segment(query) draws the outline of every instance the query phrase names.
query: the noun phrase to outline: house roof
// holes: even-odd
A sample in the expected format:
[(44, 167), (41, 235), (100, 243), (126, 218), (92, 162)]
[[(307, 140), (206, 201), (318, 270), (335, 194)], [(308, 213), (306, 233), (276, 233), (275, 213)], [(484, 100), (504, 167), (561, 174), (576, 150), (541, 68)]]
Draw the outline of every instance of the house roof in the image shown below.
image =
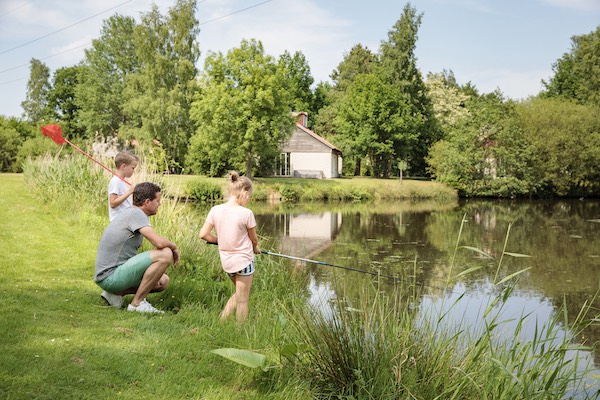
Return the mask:
[(303, 126), (301, 123), (297, 122), (295, 126), (310, 136), (322, 143), (333, 150), (334, 150), (341, 153), (341, 151), (335, 146), (317, 134), (311, 130)]

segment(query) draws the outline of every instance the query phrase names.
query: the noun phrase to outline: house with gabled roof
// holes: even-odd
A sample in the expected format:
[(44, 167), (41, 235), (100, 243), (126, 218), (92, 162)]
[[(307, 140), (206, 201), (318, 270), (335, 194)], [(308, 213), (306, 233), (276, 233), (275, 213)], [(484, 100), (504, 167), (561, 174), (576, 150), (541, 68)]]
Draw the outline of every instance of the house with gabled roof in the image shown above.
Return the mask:
[(332, 178), (336, 178), (341, 175), (342, 167), (342, 154), (340, 150), (332, 144), (311, 130), (307, 128), (308, 114), (304, 112), (293, 113), (297, 119), (290, 138), (282, 145), (276, 176), (289, 177), (315, 178), (319, 179)]

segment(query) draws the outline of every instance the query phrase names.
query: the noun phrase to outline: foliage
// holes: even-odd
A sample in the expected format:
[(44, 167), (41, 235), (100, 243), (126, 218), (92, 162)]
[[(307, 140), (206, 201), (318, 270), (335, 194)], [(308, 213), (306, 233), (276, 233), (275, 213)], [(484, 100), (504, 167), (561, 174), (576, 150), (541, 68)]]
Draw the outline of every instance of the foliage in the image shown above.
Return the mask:
[(468, 116), (469, 111), (465, 106), (470, 96), (465, 91), (461, 91), (456, 82), (452, 70), (448, 73), (428, 73), (426, 84), (431, 101), (435, 118), (442, 127), (451, 127), (456, 125), (464, 118)]
[(310, 67), (303, 53), (297, 51), (292, 55), (286, 50), (279, 58), (279, 67), (283, 72), (283, 82), (287, 85), (287, 89), (290, 99), (289, 110), (300, 112), (302, 111), (310, 113), (314, 111), (313, 106), (314, 101), (311, 89), (314, 79), (311, 75)]
[(85, 58), (79, 71), (79, 84), (75, 87), (76, 104), (80, 109), (78, 114), (79, 120), (79, 125), (87, 137), (94, 137), (97, 133), (104, 137), (114, 135), (127, 120), (123, 108), (124, 101), (123, 90), (130, 74), (136, 71), (141, 67), (141, 63), (136, 53), (136, 48), (134, 40), (134, 29), (136, 24), (134, 19), (116, 14), (103, 22), (100, 38), (92, 40), (91, 49), (85, 49)]
[(33, 125), (48, 118), (48, 96), (50, 89), (50, 81), (49, 83), (50, 73), (49, 68), (42, 62), (38, 59), (32, 58), (30, 62), (30, 76), (27, 85), (26, 99), (21, 104), (24, 111), (24, 115), (28, 122)]
[(215, 176), (221, 176), (227, 171), (232, 169), (246, 171), (246, 176), (252, 177), (253, 173), (271, 171), (278, 156), (281, 143), (290, 135), (293, 123), (288, 106), (289, 100), (283, 79), (283, 70), (279, 68), (272, 57), (265, 54), (262, 43), (254, 40), (249, 41), (243, 40), (240, 47), (230, 50), (226, 56), (220, 53), (208, 55), (205, 64), (205, 71), (201, 85), (201, 94), (192, 106), (191, 116), (198, 126), (197, 132), (190, 141), (187, 162), (193, 172)]
[(196, 180), (188, 183), (186, 188), (186, 192), (190, 199), (197, 201), (204, 202), (212, 202), (218, 200), (223, 199), (223, 188), (219, 185), (215, 183), (211, 182), (207, 182), (203, 180)]
[(0, 172), (15, 172), (15, 163), (18, 151), (22, 143), (22, 140), (19, 134), (14, 128), (9, 125), (8, 121), (3, 118), (0, 118)]
[[(382, 42), (380, 49), (380, 73), (384, 81), (397, 93), (395, 105), (390, 104), (390, 113), (402, 123), (401, 128), (394, 128), (394, 136), (399, 139), (394, 140), (393, 147), (396, 157), (406, 159), (409, 163), (413, 175), (423, 175), (426, 171), (426, 165), (424, 159), (431, 144), (440, 138), (433, 117), (433, 109), (421, 74), (417, 67), (415, 53), (418, 30), (421, 24), (422, 14), (417, 14), (416, 8), (407, 2), (400, 18), (388, 33), (388, 39)], [(389, 176), (392, 172), (393, 165), (384, 167), (388, 170), (383, 176)]]
[(600, 69), (600, 26), (588, 34), (572, 36), (571, 41), (571, 50), (565, 54), (553, 64), (553, 69), (554, 75), (550, 78), (549, 82), (543, 82), (546, 89), (545, 96), (550, 97), (559, 97), (565, 99), (574, 100), (580, 104), (594, 105), (600, 108), (600, 74), (598, 73)]
[(201, 54), (196, 38), (199, 31), (198, 22), (195, 16), (196, 0), (178, 0), (170, 10), (168, 16), (162, 16), (155, 4), (151, 12), (143, 14), (141, 23), (134, 27), (134, 44), (140, 67), (129, 76), (123, 92), (125, 100), (123, 109), (128, 121), (123, 128), (123, 135), (147, 142), (158, 141), (167, 154), (169, 171), (180, 172), (184, 166), (184, 160), (189, 140), (196, 128), (190, 118), (190, 107), (196, 91), (196, 69), (195, 64)]
[(577, 105), (571, 102), (558, 99), (534, 99), (522, 104), (517, 108), (519, 123), (522, 127), (528, 146), (532, 149), (534, 160), (535, 175), (542, 185), (552, 194), (560, 196), (581, 196), (598, 195), (600, 191), (600, 115), (598, 107), (594, 106)]
[(81, 67), (76, 66), (72, 67), (65, 67), (57, 69), (54, 73), (52, 85), (48, 95), (48, 107), (53, 118), (61, 122), (65, 137), (70, 138), (82, 136), (83, 130), (77, 126), (78, 113), (79, 107), (76, 103), (75, 89), (79, 81)]
[(514, 103), (504, 100), (500, 92), (483, 95), (471, 96), (466, 103), (468, 113), (455, 124), (446, 124), (442, 127), (445, 132), (445, 138), (431, 146), (427, 160), (431, 173), (437, 179), (454, 187), (464, 196), (534, 196), (541, 185), (536, 180), (533, 164), (532, 148), (525, 141), (521, 128), (516, 120), (516, 107)]

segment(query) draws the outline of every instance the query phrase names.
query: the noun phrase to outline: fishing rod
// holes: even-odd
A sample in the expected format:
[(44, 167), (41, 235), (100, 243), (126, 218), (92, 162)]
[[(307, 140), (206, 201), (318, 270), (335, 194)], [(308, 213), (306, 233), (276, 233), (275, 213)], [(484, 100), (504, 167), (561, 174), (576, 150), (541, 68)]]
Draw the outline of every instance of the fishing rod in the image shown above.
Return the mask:
[[(264, 250), (261, 249), (261, 254), (269, 255), (300, 261), (342, 269), (371, 275), (374, 276), (391, 279), (395, 281), (400, 281), (404, 280), (400, 277), (382, 274), (376, 272), (353, 268), (311, 259), (293, 256)], [(428, 287), (448, 293), (458, 294), (447, 288), (439, 287), (422, 283), (417, 283), (421, 286)], [(205, 242), (208, 244), (217, 245), (217, 243)]]
[(336, 268), (362, 273), (369, 274), (375, 276), (398, 280), (402, 278), (394, 276), (381, 274), (376, 272), (363, 270), (344, 266), (329, 263), (305, 258), (292, 256), (263, 250), (261, 250), (261, 254), (271, 255), (274, 256), (296, 260), (315, 264), (320, 265), (324, 265)]

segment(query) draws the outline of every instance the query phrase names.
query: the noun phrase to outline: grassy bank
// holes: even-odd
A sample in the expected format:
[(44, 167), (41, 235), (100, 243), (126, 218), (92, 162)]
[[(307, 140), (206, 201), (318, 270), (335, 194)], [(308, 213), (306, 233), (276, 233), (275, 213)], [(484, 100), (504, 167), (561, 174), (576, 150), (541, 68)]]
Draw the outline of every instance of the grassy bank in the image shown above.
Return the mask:
[(100, 221), (79, 222), (81, 214), (73, 211), (76, 205), (63, 198), (63, 206), (34, 197), (24, 183), (22, 175), (0, 175), (3, 194), (0, 198), (0, 247), (3, 257), (0, 285), (2, 353), (0, 357), (0, 391), (5, 399), (172, 398), (236, 399), (305, 399), (311, 396), (299, 383), (290, 388), (278, 386), (278, 376), (261, 377), (262, 371), (246, 370), (209, 352), (215, 348), (232, 347), (266, 352), (271, 357), (272, 342), (281, 338), (273, 336), (273, 322), (280, 316), (275, 293), (269, 288), (285, 284), (277, 281), (275, 266), (263, 263), (261, 277), (256, 283), (251, 316), (255, 323), (238, 326), (234, 321), (220, 322), (217, 316), (230, 289), (213, 255), (188, 255), (187, 264), (170, 273), (176, 285), (160, 295), (151, 295), (149, 300), (161, 308), (172, 311), (163, 316), (135, 315), (105, 306), (99, 295), (101, 291), (92, 281), (95, 252), (101, 232)]
[[(501, 277), (494, 284), (499, 294), (487, 305), (485, 330), (473, 333), (458, 321), (446, 325), (449, 313), (423, 310), (418, 286), (404, 281), (384, 293), (377, 278), (362, 278), (363, 298), (354, 301), (340, 296), (327, 312), (307, 306), (307, 271), (294, 271), (276, 260), (260, 256), (250, 302), (250, 321), (243, 326), (217, 317), (232, 289), (219, 264), (214, 246), (205, 246), (196, 239), (200, 221), (195, 221), (179, 207), (177, 192), (167, 183), (162, 184), (168, 195), (152, 222), (155, 230), (179, 243), (183, 261), (177, 269), (170, 269), (171, 287), (166, 291), (149, 297), (150, 302), (169, 312), (161, 316), (136, 315), (104, 306), (97, 286), (92, 281), (95, 252), (99, 237), (107, 221), (104, 188), (109, 180), (96, 172), (84, 158), (67, 160), (49, 159), (27, 165), (27, 185), (21, 175), (0, 175), (3, 194), (0, 200), (2, 267), (0, 300), (3, 304), (0, 335), (4, 350), (0, 358), (0, 391), (8, 398), (76, 399), (97, 398), (299, 399), (314, 398), (376, 399), (482, 399), (563, 399), (573, 390), (583, 395), (585, 370), (573, 355), (584, 348), (573, 342), (588, 310), (582, 310), (578, 321), (563, 321), (561, 312), (538, 332), (532, 342), (522, 342), (518, 332), (508, 341), (501, 340), (504, 323), (500, 310), (514, 287), (512, 277)], [(261, 368), (247, 368), (210, 352), (222, 348), (242, 349), (267, 357)], [(160, 179), (140, 173), (135, 180)], [(563, 334), (562, 325), (571, 328), (572, 335)], [(446, 333), (441, 327), (450, 325), (456, 327)], [(455, 278), (449, 270), (448, 283)]]
[[(450, 200), (458, 198), (455, 190), (441, 183), (428, 181), (389, 179), (379, 179), (360, 177), (321, 180), (315, 179), (285, 178), (254, 178), (255, 192), (253, 199), (257, 201), (270, 200), (288, 202), (301, 202), (344, 201), (363, 202), (420, 199)], [(184, 175), (166, 175), (164, 178), (167, 183), (173, 186), (175, 193), (181, 196), (189, 196), (194, 199), (200, 199), (204, 196), (209, 197), (212, 192), (223, 192), (226, 179)]]

